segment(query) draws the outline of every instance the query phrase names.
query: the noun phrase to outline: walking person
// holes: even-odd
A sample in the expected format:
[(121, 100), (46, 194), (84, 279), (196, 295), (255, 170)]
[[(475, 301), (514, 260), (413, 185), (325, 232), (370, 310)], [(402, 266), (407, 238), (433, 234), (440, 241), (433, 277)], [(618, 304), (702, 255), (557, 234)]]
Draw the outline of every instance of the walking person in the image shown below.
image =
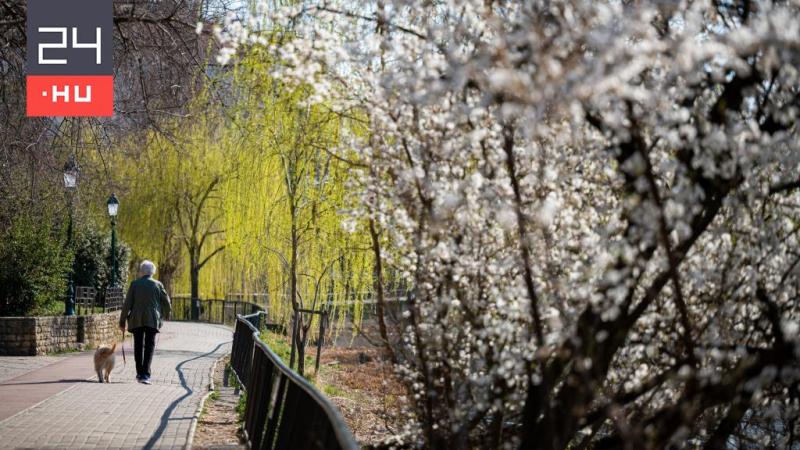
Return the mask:
[(120, 316), (119, 326), (124, 335), (126, 328), (134, 335), (134, 354), (137, 374), (136, 378), (139, 383), (150, 384), (151, 374), (150, 370), (155, 344), (156, 335), (161, 327), (164, 318), (168, 318), (171, 311), (171, 305), (170, 300), (162, 283), (153, 278), (156, 271), (156, 265), (148, 259), (140, 264), (138, 278), (130, 284)]

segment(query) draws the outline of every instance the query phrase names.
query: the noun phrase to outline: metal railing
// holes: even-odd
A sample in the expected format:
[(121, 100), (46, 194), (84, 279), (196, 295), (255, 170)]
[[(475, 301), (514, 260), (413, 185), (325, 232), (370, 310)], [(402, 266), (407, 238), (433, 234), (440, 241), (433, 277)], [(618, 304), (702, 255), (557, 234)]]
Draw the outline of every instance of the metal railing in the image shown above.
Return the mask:
[(269, 293), (228, 293), (225, 295), (225, 299), (231, 301), (250, 301), (254, 303), (261, 304), (269, 304), (269, 300), (270, 298)]
[(94, 287), (82, 286), (75, 287), (75, 306), (77, 315), (82, 315), (117, 311), (121, 309), (124, 300), (123, 287), (110, 287), (106, 289), (105, 295), (101, 295)]
[[(238, 315), (249, 314), (254, 314), (265, 309), (261, 306), (254, 303), (243, 301), (234, 301), (218, 299), (200, 299), (200, 308), (198, 321), (219, 324), (233, 325)], [(185, 321), (191, 321), (191, 298), (184, 296), (176, 296), (172, 298), (172, 310), (170, 320)]]
[(259, 338), (259, 329), (264, 312), (238, 317), (235, 327), (231, 360), (233, 370), (247, 394), (243, 428), (251, 449), (257, 450), (312, 449), (337, 449), (354, 450), (359, 448), (352, 434), (338, 411), (315, 387), (284, 364)]

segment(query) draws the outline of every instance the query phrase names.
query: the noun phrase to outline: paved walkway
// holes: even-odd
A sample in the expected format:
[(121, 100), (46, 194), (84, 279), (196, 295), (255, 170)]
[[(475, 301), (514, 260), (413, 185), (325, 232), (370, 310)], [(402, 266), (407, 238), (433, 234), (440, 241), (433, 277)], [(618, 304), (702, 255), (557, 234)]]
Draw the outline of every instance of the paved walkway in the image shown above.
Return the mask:
[[(127, 366), (123, 368), (121, 349), (117, 347), (117, 363), (109, 384), (97, 383), (89, 352), (43, 360), (33, 356), (29, 363), (17, 358), (0, 358), (0, 382), (0, 448), (62, 449), (66, 448), (95, 449), (171, 449), (186, 448), (190, 440), (201, 399), (208, 391), (211, 367), (216, 360), (230, 350), (231, 330), (223, 326), (195, 323), (167, 322), (159, 335), (152, 367), (153, 385), (135, 383), (135, 369), (130, 342), (126, 343)], [(2, 375), (23, 372), (27, 366), (33, 370), (8, 378)]]
[(41, 367), (63, 360), (65, 356), (46, 356), (26, 357), (4, 356), (0, 358), (0, 383), (32, 371)]

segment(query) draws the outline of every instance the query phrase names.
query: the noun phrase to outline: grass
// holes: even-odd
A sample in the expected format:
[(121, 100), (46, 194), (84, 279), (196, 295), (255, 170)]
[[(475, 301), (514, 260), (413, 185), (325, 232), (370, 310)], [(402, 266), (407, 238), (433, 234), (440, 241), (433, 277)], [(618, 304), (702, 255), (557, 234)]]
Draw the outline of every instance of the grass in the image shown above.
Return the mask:
[[(288, 366), (291, 359), (291, 344), (288, 338), (280, 334), (269, 331), (263, 331), (260, 335), (260, 339)], [(316, 351), (316, 347), (307, 347), (305, 355), (305, 372), (304, 377), (313, 383), (313, 373)]]
[(289, 341), (286, 337), (276, 333), (268, 331), (265, 331), (260, 334), (260, 338), (282, 361), (287, 362), (290, 360), (291, 352), (291, 346)]
[(241, 391), (236, 408), (237, 418), (238, 423), (241, 424), (244, 422), (245, 411), (246, 407), (246, 391)]
[(229, 385), (235, 389), (241, 389), (241, 386), (237, 377), (229, 361), (226, 365), (225, 371), (229, 373), (228, 381)]
[(65, 309), (65, 305), (63, 301), (53, 301), (48, 303), (38, 306), (32, 309), (26, 316), (55, 316), (64, 315)]
[[(65, 305), (63, 301), (57, 301), (39, 306), (33, 309), (23, 317), (38, 317), (36, 316), (44, 317), (63, 316), (65, 312)], [(75, 315), (85, 315), (100, 314), (106, 312), (102, 306), (86, 307), (75, 305)]]
[(219, 397), (219, 393), (216, 389), (210, 393), (208, 397), (204, 403), (200, 413), (198, 417), (198, 421), (202, 421), (203, 418), (207, 411), (206, 411), (210, 404), (217, 400)]
[(243, 424), (246, 405), (246, 392), (242, 388), (237, 377), (234, 372), (229, 361), (226, 365), (226, 371), (230, 371), (228, 381), (229, 385), (235, 389), (240, 389), (240, 393), (237, 404), (235, 410), (237, 414), (237, 421), (241, 426), (242, 422)]
[(327, 396), (332, 397), (346, 397), (344, 390), (338, 387), (328, 384), (323, 385), (323, 391)]

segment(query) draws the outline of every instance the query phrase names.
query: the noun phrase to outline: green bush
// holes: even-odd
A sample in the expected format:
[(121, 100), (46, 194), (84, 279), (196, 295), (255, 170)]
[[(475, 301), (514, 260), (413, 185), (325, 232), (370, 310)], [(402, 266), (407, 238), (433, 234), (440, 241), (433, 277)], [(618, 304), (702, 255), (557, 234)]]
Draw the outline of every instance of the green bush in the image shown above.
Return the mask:
[[(72, 247), (66, 245), (66, 226), (52, 224), (64, 221), (44, 213), (39, 216), (18, 212), (4, 229), (0, 229), (0, 316), (58, 315), (64, 313), (68, 277), (70, 266), (73, 270), (73, 286), (91, 286), (97, 290), (100, 302), (111, 277), (110, 235), (91, 223), (76, 223)], [(130, 251), (127, 245), (118, 241), (116, 252), (118, 261), (117, 280), (120, 287), (127, 284), (127, 270)]]
[[(82, 225), (76, 234), (74, 269), (73, 281), (75, 286), (90, 286), (95, 288), (101, 296), (110, 282), (112, 265), (110, 253), (111, 238), (109, 232), (101, 230), (91, 222)], [(125, 286), (127, 282), (127, 269), (131, 251), (127, 245), (117, 240), (116, 254), (117, 260), (117, 270), (116, 279), (119, 286)]]
[(7, 228), (0, 231), (0, 315), (43, 315), (63, 313), (67, 274), (72, 262), (72, 254), (65, 248), (63, 238), (64, 234), (63, 229), (53, 226), (50, 219), (20, 214), (13, 218)]

